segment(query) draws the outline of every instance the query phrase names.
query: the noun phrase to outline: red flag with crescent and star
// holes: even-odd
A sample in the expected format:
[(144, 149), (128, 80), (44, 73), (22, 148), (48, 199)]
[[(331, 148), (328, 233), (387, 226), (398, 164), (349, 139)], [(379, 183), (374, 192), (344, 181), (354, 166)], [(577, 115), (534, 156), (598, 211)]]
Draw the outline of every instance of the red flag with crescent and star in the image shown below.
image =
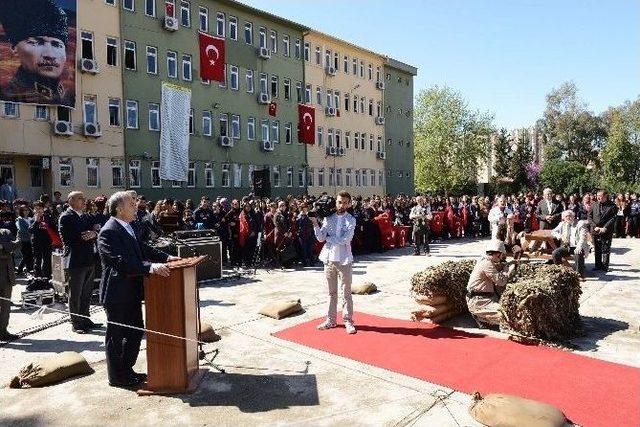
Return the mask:
[(275, 101), (272, 101), (269, 105), (268, 110), (268, 114), (273, 117), (276, 117), (277, 113), (277, 105)]
[(299, 118), (298, 129), (298, 133), (299, 141), (308, 144), (315, 144), (315, 108), (311, 106), (303, 104), (298, 104), (298, 114)]
[(205, 33), (199, 32), (200, 60), (200, 77), (204, 80), (211, 80), (221, 82), (225, 82), (225, 39), (214, 37)]

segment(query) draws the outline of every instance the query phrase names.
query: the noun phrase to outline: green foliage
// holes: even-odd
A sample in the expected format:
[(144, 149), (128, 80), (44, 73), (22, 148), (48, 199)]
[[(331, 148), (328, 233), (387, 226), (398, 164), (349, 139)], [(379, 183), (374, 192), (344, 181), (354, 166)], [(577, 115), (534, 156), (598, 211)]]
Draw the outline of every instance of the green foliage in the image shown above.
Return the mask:
[(580, 163), (575, 161), (570, 161), (559, 159), (553, 159), (546, 161), (540, 172), (540, 182), (542, 186), (551, 188), (557, 193), (566, 193), (564, 194), (578, 193), (595, 188), (599, 185), (593, 172)]
[(511, 162), (512, 158), (511, 145), (511, 137), (505, 128), (501, 128), (494, 145), (494, 154), (495, 158), (494, 169), (495, 173), (498, 178), (510, 177)]
[(533, 158), (532, 153), (530, 136), (527, 129), (522, 129), (520, 136), (518, 139), (516, 148), (510, 166), (510, 175), (513, 179), (513, 184), (516, 189), (526, 189), (528, 184), (527, 179), (527, 166), (531, 163)]
[(486, 157), (488, 150), (488, 139), (493, 130), (492, 125), (493, 115), (470, 110), (466, 102), (459, 93), (447, 87), (434, 86), (419, 93), (416, 104), (414, 127), (415, 182), (417, 189), (422, 192), (429, 191), (439, 191), (450, 192), (456, 189), (468, 187), (477, 183), (477, 170)]
[(631, 144), (629, 130), (624, 121), (623, 116), (619, 110), (615, 110), (611, 112), (609, 132), (607, 141), (601, 153), (602, 167), (602, 184), (611, 191), (620, 192), (629, 189), (637, 178), (640, 165), (639, 159), (640, 151), (637, 145)]

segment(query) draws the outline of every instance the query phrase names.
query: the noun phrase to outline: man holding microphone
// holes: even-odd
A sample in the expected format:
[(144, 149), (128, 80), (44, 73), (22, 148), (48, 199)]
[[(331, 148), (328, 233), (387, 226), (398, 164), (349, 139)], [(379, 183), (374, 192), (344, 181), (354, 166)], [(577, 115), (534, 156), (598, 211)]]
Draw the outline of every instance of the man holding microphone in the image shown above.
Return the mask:
[(343, 320), (347, 334), (355, 334), (356, 330), (353, 323), (353, 302), (351, 292), (353, 256), (351, 250), (351, 241), (353, 237), (356, 225), (356, 219), (347, 211), (351, 206), (351, 195), (346, 192), (340, 192), (336, 200), (336, 212), (324, 219), (321, 227), (315, 216), (311, 218), (317, 240), (325, 243), (318, 258), (324, 263), (325, 276), (327, 280), (330, 299), (327, 318), (322, 324), (318, 325), (318, 329), (324, 330), (336, 327), (338, 291), (338, 274), (341, 279), (343, 287)]

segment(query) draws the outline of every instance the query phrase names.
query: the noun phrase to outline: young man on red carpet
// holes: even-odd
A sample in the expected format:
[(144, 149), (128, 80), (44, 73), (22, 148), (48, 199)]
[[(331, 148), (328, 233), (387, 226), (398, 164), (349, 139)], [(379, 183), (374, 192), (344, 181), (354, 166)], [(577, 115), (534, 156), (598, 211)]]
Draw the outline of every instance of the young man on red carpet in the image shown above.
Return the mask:
[(323, 220), (322, 226), (319, 226), (316, 216), (311, 218), (316, 238), (321, 242), (325, 243), (318, 258), (324, 263), (324, 270), (328, 285), (330, 299), (327, 318), (322, 324), (318, 325), (318, 329), (324, 330), (336, 327), (338, 291), (338, 274), (341, 278), (343, 293), (343, 316), (346, 332), (350, 334), (355, 334), (356, 330), (353, 323), (353, 302), (351, 292), (353, 256), (351, 250), (351, 241), (353, 237), (356, 224), (355, 218), (347, 211), (351, 205), (351, 195), (346, 192), (340, 192), (336, 200), (336, 212)]

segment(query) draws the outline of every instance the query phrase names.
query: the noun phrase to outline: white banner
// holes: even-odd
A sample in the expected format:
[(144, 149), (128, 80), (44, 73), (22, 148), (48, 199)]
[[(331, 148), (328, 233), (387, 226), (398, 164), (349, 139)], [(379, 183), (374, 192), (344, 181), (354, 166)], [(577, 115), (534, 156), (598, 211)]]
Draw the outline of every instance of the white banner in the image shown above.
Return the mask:
[(168, 83), (162, 83), (161, 118), (161, 128), (159, 153), (160, 165), (160, 178), (166, 180), (187, 181), (189, 157), (189, 116), (191, 105), (191, 90), (186, 88)]

